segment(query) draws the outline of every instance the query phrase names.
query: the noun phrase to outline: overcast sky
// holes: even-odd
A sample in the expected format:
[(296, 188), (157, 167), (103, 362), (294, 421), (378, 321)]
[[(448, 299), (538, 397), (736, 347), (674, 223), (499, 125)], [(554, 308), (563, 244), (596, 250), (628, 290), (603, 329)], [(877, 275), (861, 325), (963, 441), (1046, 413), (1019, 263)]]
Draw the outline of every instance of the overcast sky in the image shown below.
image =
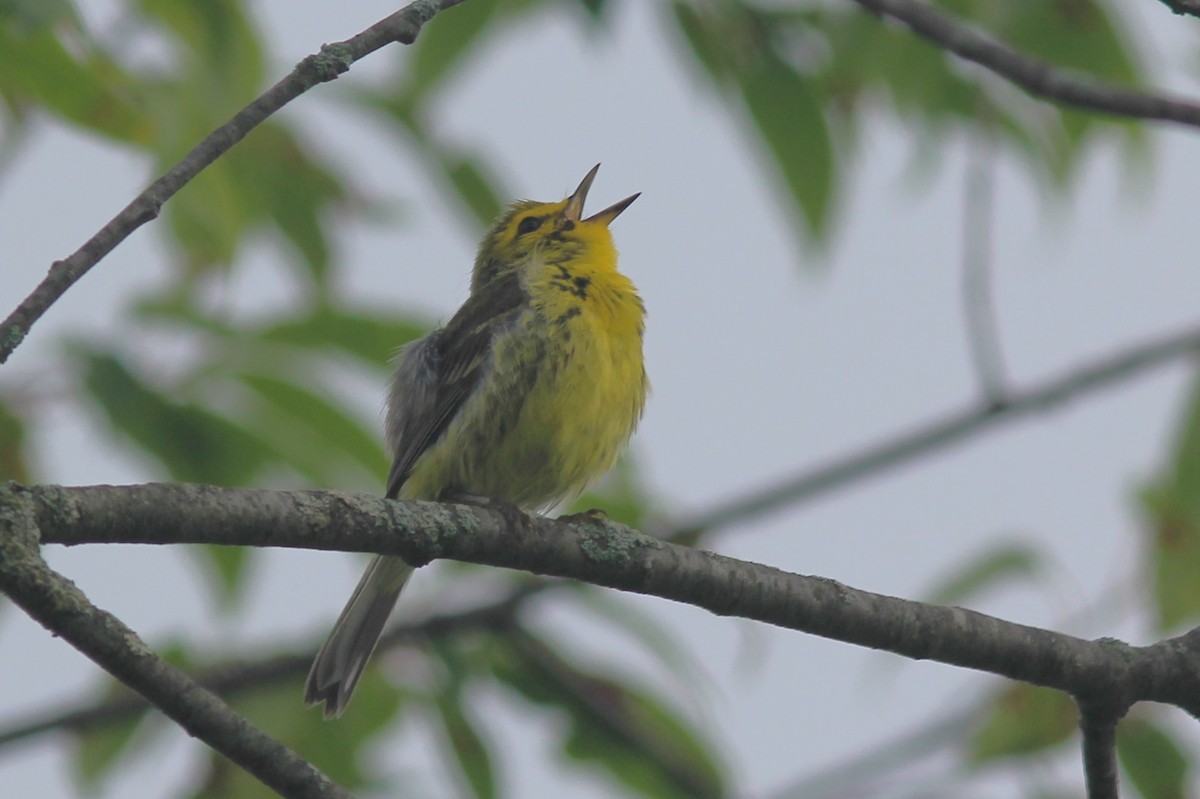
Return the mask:
[[(514, 193), (539, 199), (562, 198), (597, 160), (604, 163), (590, 196), (597, 209), (639, 190), (644, 196), (613, 226), (625, 271), (637, 282), (649, 310), (646, 356), (655, 391), (632, 449), (668, 513), (694, 513), (970, 402), (979, 392), (967, 348), (960, 288), (965, 149), (960, 141), (938, 155), (935, 174), (915, 178), (911, 136), (881, 123), (864, 133), (863, 158), (844, 191), (843, 222), (826, 257), (800, 250), (746, 134), (667, 44), (656, 4), (615, 3), (616, 35), (588, 38), (568, 14), (549, 15), (494, 42), (439, 101), (438, 134), (486, 148)], [(1063, 627), (1129, 570), (1140, 528), (1134, 500), (1138, 487), (1162, 462), (1189, 380), (1180, 364), (1042, 417), (1031, 418), (797, 509), (727, 530), (711, 543), (720, 552), (893, 595), (919, 598), (956, 563), (1016, 536), (1045, 553), (1048, 579), (981, 597), (972, 607), (1016, 621), (1144, 642), (1142, 619)], [(996, 303), (1003, 350), (1014, 385), (1031, 385), (1068, 367), (1200, 319), (1193, 233), (1200, 162), (1193, 134), (1157, 135), (1156, 170), (1142, 186), (1126, 179), (1111, 150), (1096, 151), (1069, 207), (1048, 202), (1011, 158), (997, 164)], [(617, 664), (673, 692), (725, 751), (733, 784), (756, 797), (895, 735), (999, 682), (640, 597), (624, 600), (668, 623), (713, 681), (702, 696), (665, 676), (643, 651), (604, 628), (545, 602), (539, 621), (577, 641), (579, 655)], [(85, 547), (47, 550), (52, 563), (153, 643), (187, 635), (223, 647), (269, 639), (301, 646), (326, 630), (358, 578), (359, 559), (323, 553), (277, 552), (268, 557), (231, 643), (191, 560), (169, 549)], [(365, 301), (448, 317), (465, 296), (475, 240), (408, 155), (332, 101), (341, 83), (320, 88), (285, 111), (378, 195), (404, 202), (403, 225), (355, 228), (342, 253), (344, 289)], [(45, 272), (121, 208), (151, 177), (142, 159), (48, 124), (0, 183), (0, 311), (6, 314)], [(143, 228), (53, 308), (0, 377), (12, 381), (43, 367), (56, 332), (103, 336), (122, 330), (114, 315), (126, 297), (167, 268), (157, 232)], [(84, 695), (98, 672), (80, 655), (8, 606), (0, 616), (0, 670), (10, 688), (0, 703), (6, 721)], [(508, 757), (502, 772), (513, 796), (613, 796), (609, 784), (564, 769), (546, 750), (553, 731), (502, 696), (484, 695), (478, 711)], [(67, 401), (52, 408), (38, 433), (46, 479), (69, 484), (138, 482), (157, 476)], [(323, 42), (345, 38), (392, 10), (388, 3), (300, 4), (268, 0), (257, 4), (280, 74)], [(12, 796), (74, 797), (61, 741), (49, 739), (0, 756), (0, 782)], [(105, 787), (104, 797), (172, 795), (195, 774), (195, 745), (178, 734)], [(1193, 23), (1145, 1), (1123, 5), (1153, 43), (1160, 86), (1194, 90), (1186, 75), (1169, 71), (1194, 54)], [(296, 296), (276, 253), (263, 249), (229, 292), (248, 313), (284, 305)], [(436, 565), (416, 579), (402, 612), (416, 615), (472, 592)], [(422, 735), (405, 733), (380, 753), (416, 771), (432, 750)], [(355, 66), (351, 76), (379, 74), (395, 56), (389, 50)], [(420, 786), (426, 796), (457, 797), (458, 787), (445, 779)], [(1021, 786), (1000, 779), (986, 796), (1022, 796)], [(384, 394), (380, 385), (357, 399), (373, 414)], [(515, 91), (533, 76), (537, 92)]]

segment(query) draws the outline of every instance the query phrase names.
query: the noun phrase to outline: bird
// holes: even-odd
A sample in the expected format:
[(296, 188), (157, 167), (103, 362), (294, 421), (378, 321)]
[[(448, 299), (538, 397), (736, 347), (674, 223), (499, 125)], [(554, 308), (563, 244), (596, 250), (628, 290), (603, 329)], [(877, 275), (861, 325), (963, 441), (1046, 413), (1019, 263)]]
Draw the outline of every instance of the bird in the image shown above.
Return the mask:
[[(640, 421), (650, 388), (643, 357), (645, 306), (633, 282), (620, 271), (609, 225), (641, 195), (637, 193), (585, 218), (583, 206), (599, 168), (597, 163), (569, 196), (559, 202), (513, 201), (482, 238), (474, 263), (468, 297), (447, 323), (399, 350), (385, 410), (385, 438), (393, 459), (386, 486), (387, 499), (450, 501), (489, 499), (532, 512), (544, 512), (573, 497), (612, 466)], [(305, 687), (306, 705), (324, 704), (325, 718), (341, 716), (377, 644), (385, 624), (414, 569), (399, 557), (376, 555), (370, 563), (313, 663)]]

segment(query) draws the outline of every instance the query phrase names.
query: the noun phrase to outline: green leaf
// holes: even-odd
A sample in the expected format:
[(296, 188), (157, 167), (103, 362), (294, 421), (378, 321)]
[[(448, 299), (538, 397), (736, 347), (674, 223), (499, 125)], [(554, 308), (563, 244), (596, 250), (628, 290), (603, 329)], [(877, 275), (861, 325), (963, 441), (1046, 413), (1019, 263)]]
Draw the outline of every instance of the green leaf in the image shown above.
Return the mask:
[(32, 482), (28, 459), (29, 455), (26, 449), (27, 440), (24, 421), (11, 410), (0, 395), (0, 482), (13, 481), (24, 483)]
[(327, 460), (333, 455), (339, 454), (352, 460), (381, 482), (387, 474), (388, 461), (377, 438), (335, 404), (313, 392), (290, 381), (266, 374), (239, 373), (236, 377), (270, 405), (276, 411), (287, 415), (292, 423), (289, 428), (301, 423), (314, 435), (318, 444), (317, 457)]
[(1052, 689), (1020, 683), (1004, 691), (998, 696), (986, 721), (976, 734), (970, 744), (971, 759), (978, 763), (1009, 757), (1023, 756), (1049, 749), (1068, 740), (1077, 729), (1077, 712), (1073, 701), (1066, 693)]
[(642, 796), (672, 799), (725, 796), (723, 780), (712, 753), (699, 738), (666, 704), (646, 691), (634, 688), (628, 679), (600, 676), (578, 667), (526, 631), (513, 631), (501, 640), (510, 646), (493, 650), (493, 672), (498, 680), (535, 704), (560, 711), (570, 721), (562, 740), (563, 751), (571, 760), (603, 769), (606, 773)]
[(495, 799), (497, 793), (490, 749), (463, 704), (463, 683), (452, 671), (450, 677), (435, 695), (434, 699), (443, 734), (442, 738), (443, 750), (455, 761), (471, 788), (472, 794), (479, 799)]
[(1173, 629), (1200, 616), (1200, 582), (1194, 578), (1200, 569), (1200, 378), (1193, 382), (1186, 413), (1179, 430), (1170, 463), (1162, 475), (1142, 491), (1141, 503), (1148, 522), (1144, 543), (1144, 559), (1151, 571), (1153, 592), (1160, 629), (1164, 631)]
[(957, 564), (953, 573), (936, 585), (924, 600), (936, 604), (958, 604), (991, 588), (1016, 579), (1031, 579), (1042, 573), (1042, 554), (1032, 546), (1011, 542), (1004, 542), (962, 563)]
[(499, 0), (474, 0), (456, 7), (424, 28), (412, 49), (412, 57), (406, 68), (407, 85), (404, 90), (407, 103), (417, 105), (440, 85), (455, 67), (459, 66), (467, 55), (478, 52), (478, 41), (495, 15)]
[(819, 240), (828, 233), (828, 221), (833, 202), (835, 154), (821, 102), (810, 82), (781, 60), (767, 59), (754, 68), (739, 71), (737, 75), (747, 107), (773, 157), (777, 173), (798, 208), (810, 234)]
[(130, 144), (147, 145), (155, 139), (156, 126), (131, 97), (136, 95), (128, 77), (100, 52), (93, 52), (87, 57), (73, 55), (55, 36), (51, 27), (24, 31), (0, 18), (0, 94), (13, 94), (87, 130)]
[(705, 71), (713, 82), (719, 84), (728, 74), (728, 57), (724, 49), (723, 38), (719, 36), (719, 26), (710, 24), (694, 4), (686, 2), (673, 2), (672, 7), (676, 22), (696, 61)]
[(231, 546), (203, 545), (188, 548), (188, 552), (199, 560), (210, 587), (217, 601), (217, 608), (224, 613), (229, 613), (237, 609), (248, 585), (251, 567), (257, 560), (255, 548)]
[(431, 327), (430, 322), (394, 315), (384, 315), (373, 311), (340, 309), (322, 305), (303, 316), (270, 323), (257, 333), (263, 340), (312, 349), (332, 347), (353, 355), (374, 368), (384, 368), (401, 346), (425, 334)]
[[(90, 792), (97, 790), (102, 780), (112, 772), (115, 767), (142, 752), (154, 739), (153, 731), (162, 724), (163, 718), (144, 709), (121, 720), (115, 720), (74, 734), (74, 751), (71, 765), (73, 773), (82, 788)], [(102, 680), (102, 687), (96, 692), (99, 701), (117, 701), (133, 697), (134, 693), (122, 683), (106, 675)], [(185, 670), (191, 660), (187, 650), (182, 644), (172, 643), (157, 647), (158, 654), (168, 663)]]
[(245, 4), (236, 0), (208, 0), (198, 3), (187, 0), (140, 0), (140, 10), (145, 19), (156, 21), (175, 35), (176, 39), (190, 51), (192, 58), (187, 61), (187, 69), (194, 76), (203, 78), (210, 88), (208, 105), (224, 115), (231, 114), (257, 93), (264, 77), (264, 56), (257, 32), (245, 14)]
[(0, 0), (0, 26), (11, 23), (18, 34), (26, 34), (61, 25), (76, 31), (82, 31), (82, 24), (72, 0)]
[(504, 204), (491, 182), (485, 175), (483, 165), (475, 159), (468, 156), (446, 156), (441, 159), (441, 165), (448, 183), (454, 188), (458, 197), (466, 206), (481, 225), (489, 225), (501, 213)]
[[(352, 792), (368, 788), (387, 796), (401, 795), (396, 786), (389, 790), (381, 775), (370, 769), (371, 762), (360, 755), (371, 741), (392, 726), (404, 705), (406, 697), (383, 677), (378, 668), (368, 667), (356, 689), (354, 698), (343, 715), (335, 721), (326, 721), (318, 708), (306, 707), (303, 702), (303, 676), (229, 697), (230, 705), (270, 735), (311, 761), (336, 783)], [(233, 768), (229, 774), (222, 771), (223, 756), (215, 755), (209, 771), (219, 777), (191, 795), (195, 799), (227, 799), (231, 797), (276, 797), (274, 793), (260, 794), (255, 786), (260, 784), (240, 768)]]
[[(148, 713), (144, 711), (121, 720), (116, 720), (90, 731), (76, 735), (72, 767), (74, 777), (82, 788), (89, 791), (97, 790), (101, 782), (123, 758), (133, 753), (136, 748), (135, 744), (142, 736), (135, 737)], [(104, 696), (109, 699), (119, 696), (129, 696), (132, 692), (122, 686), (122, 690), (109, 690)]]
[(1170, 735), (1144, 717), (1125, 718), (1117, 727), (1117, 752), (1120, 763), (1134, 786), (1144, 799), (1183, 799), (1191, 795), (1187, 787), (1193, 782), (1189, 779), (1190, 763), (1185, 752)]
[(203, 482), (221, 485), (244, 485), (250, 483), (263, 467), (276, 459), (276, 454), (257, 437), (225, 418), (195, 405), (176, 402), (168, 399), (132, 372), (116, 355), (79, 349), (77, 354), (82, 366), (84, 383), (113, 428), (125, 436), (143, 452), (154, 457), (172, 479), (190, 482)]

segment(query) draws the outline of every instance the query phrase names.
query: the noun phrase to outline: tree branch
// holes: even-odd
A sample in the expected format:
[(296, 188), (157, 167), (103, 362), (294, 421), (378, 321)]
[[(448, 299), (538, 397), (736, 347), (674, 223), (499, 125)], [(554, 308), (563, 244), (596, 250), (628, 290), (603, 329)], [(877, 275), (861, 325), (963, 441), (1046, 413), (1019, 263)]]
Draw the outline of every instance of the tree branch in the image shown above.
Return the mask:
[(417, 0), (346, 41), (323, 45), (319, 52), (305, 57), (288, 75), (210, 134), (173, 167), (156, 180), (68, 258), (53, 263), (47, 275), (35, 289), (0, 325), (0, 364), (4, 363), (25, 337), (34, 323), (75, 283), (103, 258), (137, 229), (159, 215), (162, 205), (205, 168), (232, 147), (254, 128), (285, 105), (318, 84), (336, 79), (360, 59), (392, 42), (412, 44), (423, 26), (439, 12), (465, 0)]
[(260, 731), (191, 679), (161, 659), (116, 617), (94, 606), (73, 583), (51, 569), (39, 555), (35, 494), (9, 484), (0, 489), (0, 590), (35, 619), (151, 702), (193, 736), (197, 737), (283, 796), (293, 799), (353, 799), (306, 760)]
[(1113, 86), (1050, 64), (1021, 53), (919, 0), (851, 0), (874, 14), (899, 21), (938, 46), (998, 74), (1033, 95), (1042, 99), (1091, 111), (1126, 117), (1169, 122), (1200, 127), (1200, 105), (1190, 101)]
[(1119, 782), (1116, 751), (1116, 727), (1126, 708), (1114, 713), (1107, 703), (1096, 707), (1082, 700), (1079, 704), (1079, 724), (1082, 736), (1082, 748), (1088, 799), (1119, 799)]
[(1186, 15), (1200, 18), (1200, 0), (1159, 0), (1165, 5), (1174, 13), (1178, 15)]
[(1153, 368), (1200, 353), (1200, 325), (1099, 359), (1026, 389), (1008, 393), (1002, 403), (978, 402), (884, 441), (750, 493), (685, 520), (669, 536), (673, 542), (692, 542), (706, 530), (748, 520), (817, 494), (844, 487), (888, 469), (970, 438), (996, 426), (1038, 413), (1051, 411), (1082, 395), (1137, 376)]
[[(413, 623), (396, 625), (380, 638), (380, 649), (489, 628), (510, 627), (518, 610), (529, 597), (558, 582), (531, 582), (512, 591), (500, 600), (450, 614), (438, 614)], [(60, 730), (81, 733), (133, 718), (153, 707), (144, 697), (136, 694), (113, 699), (71, 703), (68, 709), (61, 709), (11, 723), (0, 731), (0, 748), (50, 732)], [(225, 699), (253, 690), (291, 680), (300, 680), (306, 675), (317, 652), (317, 646), (301, 652), (262, 657), (249, 661), (230, 660), (208, 668), (199, 669), (188, 676), (204, 688)]]
[(326, 491), (288, 492), (171, 484), (150, 484), (134, 486), (38, 487), (31, 490), (43, 543), (199, 543), (363, 551), (399, 556), (418, 566), (441, 557), (581, 580), (690, 604), (718, 614), (742, 617), (900, 655), (984, 671), (1085, 696), (1117, 697), (1123, 702), (1153, 699), (1200, 714), (1200, 641), (1186, 636), (1145, 648), (1109, 641), (1094, 642), (1009, 622), (964, 609), (929, 605), (856, 590), (831, 580), (805, 576), (667, 543), (611, 522), (586, 518), (548, 519), (473, 507), (425, 502), (399, 502), (370, 496)]

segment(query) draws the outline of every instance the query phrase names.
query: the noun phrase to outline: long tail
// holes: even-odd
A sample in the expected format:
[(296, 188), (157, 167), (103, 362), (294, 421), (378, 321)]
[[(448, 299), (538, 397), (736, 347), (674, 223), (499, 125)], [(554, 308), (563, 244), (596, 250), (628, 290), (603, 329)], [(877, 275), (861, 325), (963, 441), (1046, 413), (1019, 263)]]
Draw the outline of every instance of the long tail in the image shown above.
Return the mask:
[(324, 714), (327, 719), (339, 716), (343, 712), (368, 661), (377, 644), (385, 623), (393, 608), (401, 591), (414, 570), (400, 558), (375, 555), (314, 661), (306, 682), (305, 701), (309, 706), (325, 702)]

